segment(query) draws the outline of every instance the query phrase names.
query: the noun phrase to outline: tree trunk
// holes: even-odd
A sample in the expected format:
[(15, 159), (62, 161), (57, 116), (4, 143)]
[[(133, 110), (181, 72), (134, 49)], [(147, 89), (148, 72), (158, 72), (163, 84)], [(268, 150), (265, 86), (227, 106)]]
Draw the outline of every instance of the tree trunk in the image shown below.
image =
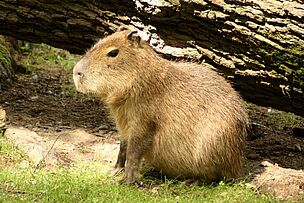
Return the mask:
[(133, 26), (143, 32), (155, 50), (168, 59), (178, 59), (209, 63), (234, 83), (236, 88), (246, 100), (264, 106), (271, 106), (278, 109), (293, 112), (304, 117), (304, 5), (302, 0), (171, 0), (98, 1), (88, 0), (51, 0), (5, 0), (0, 2), (0, 33), (33, 42), (42, 42), (77, 53), (82, 53), (93, 44), (95, 40), (113, 32), (117, 26), (124, 24)]

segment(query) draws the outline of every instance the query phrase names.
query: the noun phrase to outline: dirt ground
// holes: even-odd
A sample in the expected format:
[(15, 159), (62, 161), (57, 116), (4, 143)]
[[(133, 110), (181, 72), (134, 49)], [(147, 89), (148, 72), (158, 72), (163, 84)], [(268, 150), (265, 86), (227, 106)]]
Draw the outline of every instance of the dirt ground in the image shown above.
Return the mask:
[[(91, 151), (86, 149), (86, 146), (93, 146), (92, 143), (107, 143), (118, 144), (118, 135), (115, 126), (107, 116), (107, 112), (101, 102), (96, 99), (85, 96), (75, 92), (72, 81), (71, 71), (56, 69), (51, 71), (42, 70), (38, 70), (30, 74), (18, 74), (15, 81), (11, 84), (2, 84), (0, 88), (0, 105), (6, 110), (8, 126), (16, 126), (26, 128), (31, 130), (42, 136), (55, 139), (60, 135), (64, 135), (69, 131), (76, 133), (79, 139), (81, 139), (81, 134), (89, 134), (89, 136), (82, 136), (92, 138), (86, 142), (77, 142), (76, 146), (82, 154), (83, 158), (92, 156)], [(304, 118), (299, 117), (267, 108), (253, 105), (248, 105), (253, 126), (253, 131), (248, 138), (245, 155), (247, 160), (248, 173), (252, 179), (250, 183), (259, 191), (268, 192), (283, 199), (293, 196), (301, 196), (302, 201), (304, 198), (304, 138), (302, 133), (294, 135), (295, 128), (304, 128)], [(60, 156), (60, 163), (70, 163), (73, 158), (71, 154), (66, 157), (63, 151)], [(69, 142), (70, 138), (66, 137), (62, 142)]]

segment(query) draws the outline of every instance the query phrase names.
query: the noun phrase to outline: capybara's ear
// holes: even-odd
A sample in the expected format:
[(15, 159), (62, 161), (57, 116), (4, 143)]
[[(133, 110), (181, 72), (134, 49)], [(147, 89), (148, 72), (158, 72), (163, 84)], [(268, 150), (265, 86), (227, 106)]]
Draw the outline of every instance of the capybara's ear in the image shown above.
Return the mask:
[(117, 32), (126, 31), (124, 30), (129, 30), (129, 28), (127, 26), (123, 25), (121, 26), (119, 26), (116, 31)]
[(132, 43), (130, 44), (137, 47), (141, 47), (141, 38), (138, 33), (137, 31), (131, 31), (127, 36), (128, 40)]

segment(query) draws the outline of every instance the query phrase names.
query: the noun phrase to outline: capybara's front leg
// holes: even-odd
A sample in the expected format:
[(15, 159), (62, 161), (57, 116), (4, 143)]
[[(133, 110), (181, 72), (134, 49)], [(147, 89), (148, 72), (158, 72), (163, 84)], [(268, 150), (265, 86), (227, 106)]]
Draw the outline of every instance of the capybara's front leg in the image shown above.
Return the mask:
[(140, 176), (140, 172), (139, 174), (141, 159), (142, 159), (143, 149), (140, 149), (139, 147), (129, 143), (128, 145), (127, 152), (127, 160), (125, 168), (125, 174), (123, 178), (122, 182), (129, 184), (136, 183), (134, 182), (139, 182)]
[(126, 184), (131, 184), (137, 182), (138, 184), (140, 177), (140, 171), (141, 161), (145, 152), (146, 152), (152, 148), (152, 141), (155, 130), (155, 125), (153, 124), (149, 124), (146, 128), (142, 129), (141, 128), (142, 132), (138, 132), (138, 130), (136, 134), (131, 134), (129, 137), (127, 145), (126, 163), (125, 166), (125, 174), (121, 182), (128, 183)]

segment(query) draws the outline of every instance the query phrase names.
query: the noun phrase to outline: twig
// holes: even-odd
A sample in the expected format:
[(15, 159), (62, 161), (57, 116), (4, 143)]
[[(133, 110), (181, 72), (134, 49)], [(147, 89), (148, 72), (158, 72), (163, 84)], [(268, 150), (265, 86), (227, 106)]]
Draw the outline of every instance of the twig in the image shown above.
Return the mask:
[(35, 167), (34, 172), (35, 173), (38, 169), (43, 161), (45, 161), (46, 158), (49, 154), (55, 145), (55, 144), (59, 138), (62, 134), (59, 134), (54, 141), (51, 147), (50, 148), (44, 156), (42, 160), (40, 161), (39, 162)]

